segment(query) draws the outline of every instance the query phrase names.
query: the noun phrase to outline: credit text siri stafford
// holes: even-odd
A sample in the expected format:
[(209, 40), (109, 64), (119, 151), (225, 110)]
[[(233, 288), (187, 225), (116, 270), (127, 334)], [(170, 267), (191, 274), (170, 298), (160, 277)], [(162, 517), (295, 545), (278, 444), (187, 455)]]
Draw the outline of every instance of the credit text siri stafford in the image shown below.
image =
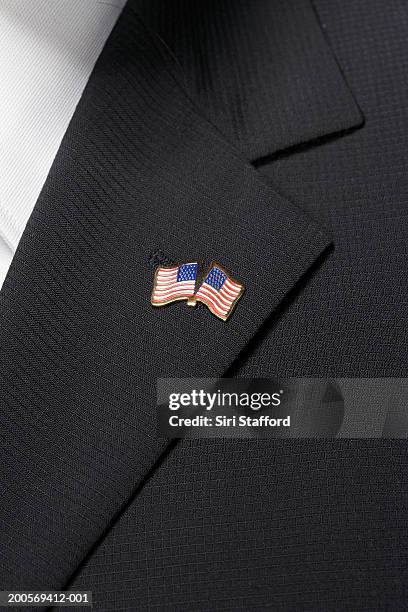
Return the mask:
[(198, 415), (194, 417), (180, 417), (176, 415), (169, 416), (169, 425), (172, 427), (233, 427), (290, 427), (290, 415), (283, 418), (275, 418), (265, 415), (254, 417), (242, 415), (227, 417), (224, 415), (213, 417), (202, 415)]

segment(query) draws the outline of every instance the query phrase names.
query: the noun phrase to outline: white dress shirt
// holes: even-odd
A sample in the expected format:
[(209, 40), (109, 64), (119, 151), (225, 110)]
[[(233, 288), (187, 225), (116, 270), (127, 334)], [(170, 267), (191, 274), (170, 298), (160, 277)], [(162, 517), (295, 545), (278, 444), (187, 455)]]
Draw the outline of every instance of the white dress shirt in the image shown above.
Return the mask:
[(16, 248), (47, 176), (62, 139), (96, 61), (112, 28), (127, 0), (0, 0), (0, 80), (1, 84), (0, 109), (0, 288), (3, 283)]

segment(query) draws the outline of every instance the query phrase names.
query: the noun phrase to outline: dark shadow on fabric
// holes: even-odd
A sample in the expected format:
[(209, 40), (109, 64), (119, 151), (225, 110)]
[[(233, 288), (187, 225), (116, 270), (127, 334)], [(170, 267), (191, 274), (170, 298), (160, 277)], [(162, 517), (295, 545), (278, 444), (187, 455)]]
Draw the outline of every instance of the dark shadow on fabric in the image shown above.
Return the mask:
[[(288, 293), (271, 315), (264, 322), (250, 341), (224, 374), (227, 377), (233, 377), (237, 375), (237, 371), (241, 366), (256, 350), (258, 345), (267, 334), (269, 328), (275, 324), (290, 305), (322, 265), (327, 258), (334, 250), (334, 246), (332, 242), (320, 255), (309, 269), (299, 280)], [(280, 373), (274, 373), (278, 375)]]
[(275, 152), (271, 154), (253, 161), (252, 164), (255, 168), (260, 168), (273, 162), (282, 159), (284, 159), (293, 155), (302, 153), (316, 147), (325, 145), (352, 134), (366, 125), (364, 118), (360, 124), (347, 129), (315, 138), (307, 141)]

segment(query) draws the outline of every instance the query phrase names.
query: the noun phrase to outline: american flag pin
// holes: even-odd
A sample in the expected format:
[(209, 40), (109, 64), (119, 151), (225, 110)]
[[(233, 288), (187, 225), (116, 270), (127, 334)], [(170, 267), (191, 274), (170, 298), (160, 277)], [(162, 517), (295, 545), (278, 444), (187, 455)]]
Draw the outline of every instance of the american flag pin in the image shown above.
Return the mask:
[(152, 306), (162, 306), (179, 300), (192, 299), (194, 295), (197, 276), (198, 264), (196, 261), (178, 266), (166, 267), (158, 267), (155, 272), (153, 288), (151, 299)]
[(244, 291), (244, 286), (235, 280), (216, 262), (212, 263), (199, 288), (195, 291), (197, 279), (198, 262), (190, 262), (179, 266), (165, 267), (159, 267), (155, 273), (151, 302), (152, 306), (162, 306), (178, 300), (187, 300), (187, 305), (193, 307), (198, 302), (202, 302), (217, 317), (225, 321), (231, 314)]

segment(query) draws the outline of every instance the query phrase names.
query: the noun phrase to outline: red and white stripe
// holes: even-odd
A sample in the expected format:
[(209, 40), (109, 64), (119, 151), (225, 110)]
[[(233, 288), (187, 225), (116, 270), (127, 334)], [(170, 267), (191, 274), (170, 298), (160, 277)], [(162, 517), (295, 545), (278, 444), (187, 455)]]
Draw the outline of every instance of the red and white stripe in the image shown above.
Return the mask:
[(180, 299), (187, 299), (193, 295), (195, 290), (195, 280), (183, 281), (177, 281), (179, 267), (165, 268), (159, 267), (155, 276), (155, 281), (151, 298), (151, 303), (154, 305), (162, 305)]
[(210, 311), (218, 317), (224, 320), (227, 319), (235, 302), (242, 292), (243, 286), (227, 278), (219, 291), (204, 281), (200, 287), (196, 295), (196, 299), (206, 304)]

